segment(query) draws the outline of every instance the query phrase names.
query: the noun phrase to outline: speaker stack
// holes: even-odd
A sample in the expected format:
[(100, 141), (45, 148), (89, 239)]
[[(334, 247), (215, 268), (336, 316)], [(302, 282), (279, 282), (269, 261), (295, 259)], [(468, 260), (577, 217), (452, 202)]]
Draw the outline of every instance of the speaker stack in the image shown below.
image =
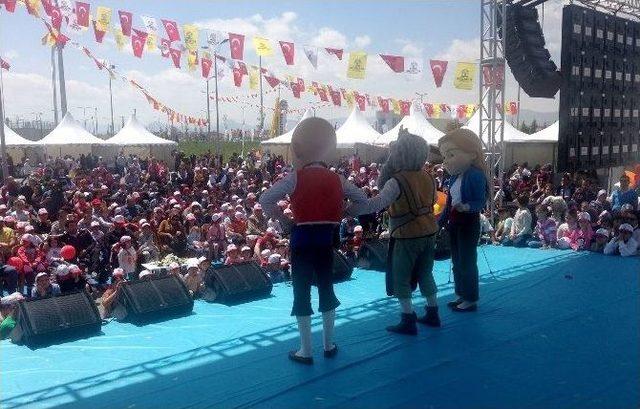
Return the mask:
[(562, 171), (588, 170), (626, 165), (639, 161), (640, 121), (640, 23), (575, 5), (567, 5), (563, 10), (562, 43), (562, 63), (563, 83), (560, 95), (560, 128), (558, 152), (558, 168)]

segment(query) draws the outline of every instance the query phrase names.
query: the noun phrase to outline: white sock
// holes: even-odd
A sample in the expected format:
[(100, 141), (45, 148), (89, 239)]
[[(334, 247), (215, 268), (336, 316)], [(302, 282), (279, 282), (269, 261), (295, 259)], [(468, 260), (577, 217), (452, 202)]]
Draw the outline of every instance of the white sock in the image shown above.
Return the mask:
[(411, 298), (398, 298), (401, 307), (402, 313), (409, 314), (413, 313), (413, 309), (412, 302)]
[(473, 302), (464, 301), (458, 305), (458, 308), (463, 309), (465, 309), (472, 306), (476, 304), (477, 303)]
[(304, 357), (310, 357), (312, 353), (311, 325), (311, 316), (297, 316), (297, 321), (300, 337), (300, 341), (301, 345), (299, 350), (297, 351), (296, 355)]
[(333, 340), (333, 336), (335, 320), (335, 309), (322, 313), (323, 323), (323, 342), (324, 350), (327, 351), (333, 349), (334, 345)]

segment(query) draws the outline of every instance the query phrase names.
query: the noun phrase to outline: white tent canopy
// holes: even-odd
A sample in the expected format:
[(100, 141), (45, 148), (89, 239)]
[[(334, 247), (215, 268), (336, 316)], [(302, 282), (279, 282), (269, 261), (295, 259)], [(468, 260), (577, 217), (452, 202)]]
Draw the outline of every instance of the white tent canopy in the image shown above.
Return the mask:
[(393, 128), (382, 135), (375, 141), (376, 145), (388, 146), (392, 142), (397, 140), (400, 127), (404, 127), (411, 133), (421, 137), (431, 145), (437, 145), (438, 141), (444, 134), (444, 133), (433, 126), (426, 118), (415, 102), (411, 106), (409, 115), (402, 118), (402, 120)]
[(338, 148), (353, 148), (357, 144), (374, 144), (377, 139), (381, 136), (368, 122), (362, 113), (354, 106), (353, 110), (345, 122), (336, 132)]
[(549, 126), (537, 132), (530, 135), (526, 135), (523, 139), (514, 139), (510, 142), (558, 142), (559, 136), (559, 120)]
[(51, 146), (66, 146), (71, 147), (79, 145), (101, 145), (105, 144), (105, 141), (93, 135), (83, 128), (79, 122), (74, 119), (70, 112), (67, 112), (61, 122), (47, 135), (40, 140), (36, 142), (38, 145)]
[(159, 137), (150, 132), (139, 122), (134, 114), (129, 119), (124, 127), (115, 135), (107, 140), (106, 143), (121, 146), (132, 146), (155, 145), (177, 145), (176, 142)]
[(14, 131), (5, 124), (4, 126), (5, 142), (5, 146), (28, 146), (35, 145), (36, 143), (20, 136)]
[(312, 116), (311, 110), (307, 109), (302, 116), (299, 121), (292, 129), (287, 132), (283, 134), (268, 140), (262, 142), (263, 145), (278, 144), (290, 144), (292, 139), (293, 133), (299, 123), (303, 120), (308, 118)]
[[(526, 139), (531, 136), (517, 129), (507, 121), (505, 119), (504, 124), (504, 141), (507, 142), (514, 140), (521, 140)], [(478, 109), (463, 128), (471, 130), (479, 136), (480, 132), (480, 112)], [(496, 142), (497, 143), (501, 142), (498, 139)], [(485, 140), (486, 143), (486, 137)]]

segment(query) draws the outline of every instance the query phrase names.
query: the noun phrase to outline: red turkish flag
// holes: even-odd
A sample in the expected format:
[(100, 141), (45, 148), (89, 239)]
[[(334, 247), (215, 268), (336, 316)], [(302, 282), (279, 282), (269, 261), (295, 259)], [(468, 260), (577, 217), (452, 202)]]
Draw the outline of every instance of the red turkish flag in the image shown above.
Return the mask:
[(404, 58), (403, 56), (399, 56), (389, 55), (380, 54), (380, 56), (394, 72), (399, 73), (405, 72), (404, 71)]
[(275, 88), (280, 82), (281, 81), (277, 78), (272, 76), (269, 76), (265, 75), (264, 77), (268, 84), (273, 88)]
[(325, 48), (325, 51), (330, 54), (334, 55), (339, 59), (337, 60), (342, 60), (343, 53), (343, 49)]
[(210, 68), (211, 70), (212, 64), (212, 60), (209, 58), (202, 57), (204, 58), (201, 58), (201, 69), (203, 78), (209, 78)]
[(428, 117), (432, 117), (434, 112), (434, 108), (433, 104), (429, 103), (424, 103), (425, 113), (426, 113)]
[(242, 85), (243, 75), (241, 68), (234, 68), (233, 71), (234, 83), (236, 87), (240, 87)]
[(8, 71), (9, 71), (10, 68), (10, 64), (6, 61), (1, 58), (0, 59), (0, 69), (4, 69)]
[(366, 105), (366, 100), (365, 96), (360, 94), (356, 92), (354, 92), (354, 97), (360, 111), (365, 111)]
[(411, 103), (408, 101), (399, 100), (400, 110), (401, 115), (409, 115)]
[(75, 10), (76, 18), (78, 25), (84, 27), (88, 27), (89, 25), (90, 8), (90, 4), (76, 1)]
[(45, 12), (48, 16), (51, 16), (51, 12), (53, 7), (54, 7), (52, 1), (50, 0), (41, 0), (42, 5)]
[(91, 23), (93, 23), (94, 34), (95, 36), (96, 42), (101, 43), (102, 43), (104, 37), (106, 33), (105, 31), (102, 31), (97, 28), (97, 24), (95, 20)]
[(382, 112), (387, 113), (389, 112), (389, 100), (387, 99), (383, 99), (382, 97), (378, 97), (378, 102)]
[(229, 39), (230, 54), (232, 59), (239, 60), (243, 60), (244, 46), (244, 42), (245, 36), (241, 34), (228, 33)]
[(305, 90), (305, 84), (303, 79), (301, 78), (297, 78), (297, 82), (299, 89), (300, 92), (304, 92)]
[(139, 58), (142, 58), (142, 56), (147, 37), (147, 33), (136, 29), (132, 29), (131, 42), (134, 55)]
[(171, 42), (168, 39), (162, 38), (160, 40), (160, 45), (159, 47), (161, 52), (161, 56), (165, 58), (167, 58), (171, 55), (169, 51), (171, 47), (170, 46)]
[(490, 86), (495, 84), (497, 86), (501, 86), (504, 79), (504, 66), (500, 66), (495, 70), (488, 66), (484, 66), (483, 69), (483, 82), (485, 86)]
[(118, 13), (122, 31), (123, 35), (129, 37), (131, 36), (132, 24), (132, 13), (130, 12), (119, 10)]
[(290, 84), (293, 95), (295, 98), (300, 98), (300, 88), (298, 83), (293, 82)]
[(324, 88), (318, 88), (317, 91), (320, 98), (322, 102), (328, 102), (328, 98), (327, 93)]
[(238, 67), (242, 75), (248, 75), (248, 71), (245, 63), (244, 62), (239, 61), (237, 62), (238, 66)]
[(294, 63), (294, 55), (295, 51), (294, 47), (294, 43), (291, 42), (279, 41), (281, 49), (287, 65), (293, 65)]
[(52, 6), (49, 14), (51, 19), (51, 23), (54, 28), (58, 31), (60, 31), (62, 22), (62, 15), (61, 11), (59, 7), (54, 7)]
[(61, 33), (59, 33), (56, 37), (56, 43), (62, 47), (64, 47), (69, 40), (70, 38), (65, 35)]
[(509, 103), (510, 107), (510, 111), (512, 115), (516, 115), (518, 112), (519, 106), (518, 108), (518, 103), (514, 101), (513, 101)]
[(450, 112), (450, 106), (447, 104), (440, 104), (440, 108), (441, 112)]
[(11, 13), (15, 12), (15, 8), (16, 6), (17, 0), (0, 0), (0, 4), (4, 3), (7, 12)]
[(167, 20), (163, 19), (161, 20), (163, 24), (169, 40), (170, 42), (179, 41), (181, 39), (177, 24), (175, 21)]
[(464, 104), (457, 106), (456, 112), (458, 119), (462, 119), (466, 118), (466, 107), (468, 107)]
[(339, 91), (335, 90), (329, 89), (330, 96), (333, 104), (336, 106), (341, 106), (341, 95)]
[(181, 50), (177, 49), (169, 48), (169, 53), (174, 64), (175, 68), (180, 68), (181, 54)]
[(447, 69), (448, 61), (438, 60), (430, 60), (430, 64), (436, 87), (441, 87), (443, 79)]

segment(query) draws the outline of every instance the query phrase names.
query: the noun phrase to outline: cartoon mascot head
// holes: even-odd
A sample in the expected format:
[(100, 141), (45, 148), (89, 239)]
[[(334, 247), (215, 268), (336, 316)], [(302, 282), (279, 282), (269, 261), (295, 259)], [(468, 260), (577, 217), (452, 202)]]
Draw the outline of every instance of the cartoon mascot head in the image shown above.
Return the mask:
[(326, 162), (334, 157), (336, 148), (336, 134), (332, 125), (327, 121), (321, 118), (316, 117), (312, 117), (303, 120), (297, 125), (293, 133), (291, 147), (294, 168), (299, 169), (312, 163), (322, 162)]

